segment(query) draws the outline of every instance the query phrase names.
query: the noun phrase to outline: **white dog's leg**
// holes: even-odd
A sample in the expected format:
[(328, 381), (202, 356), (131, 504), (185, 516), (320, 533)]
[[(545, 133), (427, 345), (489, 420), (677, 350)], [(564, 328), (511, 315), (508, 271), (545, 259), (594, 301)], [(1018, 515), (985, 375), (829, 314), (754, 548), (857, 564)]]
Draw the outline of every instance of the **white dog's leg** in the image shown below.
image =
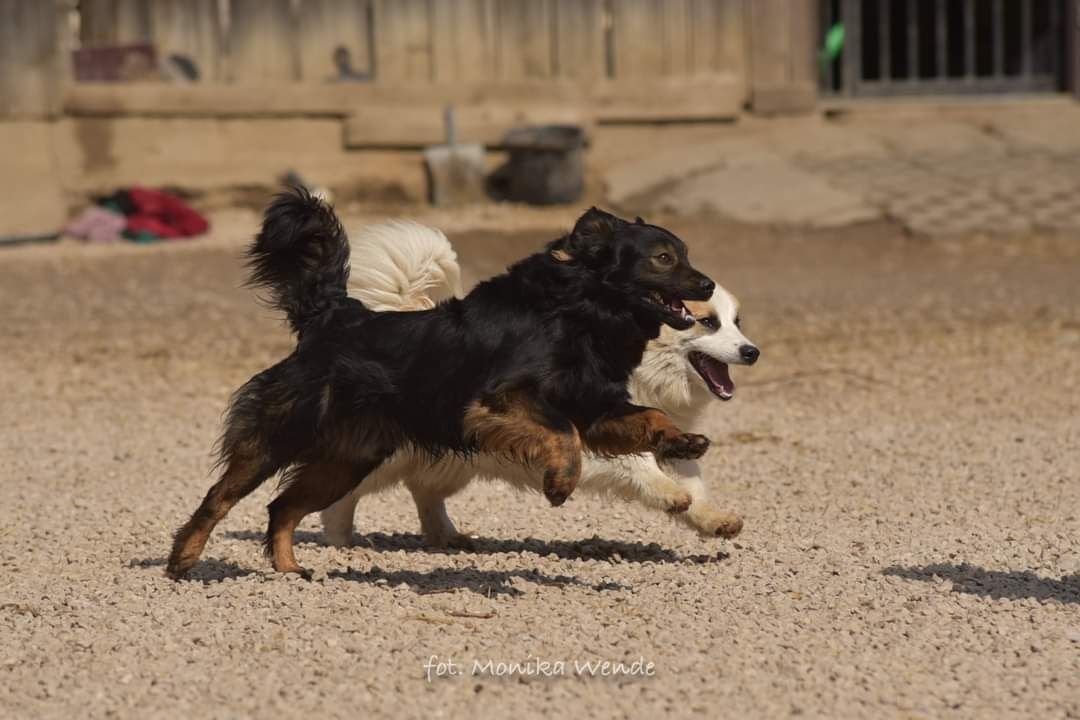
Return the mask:
[(438, 492), (439, 488), (422, 488), (410, 483), (407, 483), (416, 505), (425, 542), (429, 547), (438, 548), (454, 547), (464, 549), (470, 549), (474, 546), (471, 538), (459, 532), (448, 515), (445, 504), (446, 494)]
[(692, 496), (661, 469), (651, 453), (610, 458), (585, 457), (580, 485), (581, 489), (594, 492), (610, 492), (625, 499), (639, 502), (651, 508), (673, 513), (681, 513), (688, 509), (692, 501)]
[(689, 492), (693, 500), (687, 512), (678, 517), (681, 521), (697, 530), (702, 536), (731, 538), (739, 534), (742, 528), (743, 522), (740, 516), (734, 513), (718, 509), (710, 500), (705, 482), (702, 478), (699, 464), (695, 461), (680, 461), (672, 464), (672, 472), (678, 479), (680, 485)]
[(355, 509), (361, 495), (361, 488), (357, 488), (320, 513), (324, 531), (324, 538), (328, 544), (338, 547), (350, 547), (354, 542), (353, 530)]
[(417, 467), (404, 481), (414, 500), (426, 544), (435, 548), (455, 547), (468, 549), (472, 547), (471, 539), (457, 530), (446, 511), (445, 500), (465, 488), (475, 475), (475, 467), (459, 459), (453, 458), (444, 458), (431, 466)]

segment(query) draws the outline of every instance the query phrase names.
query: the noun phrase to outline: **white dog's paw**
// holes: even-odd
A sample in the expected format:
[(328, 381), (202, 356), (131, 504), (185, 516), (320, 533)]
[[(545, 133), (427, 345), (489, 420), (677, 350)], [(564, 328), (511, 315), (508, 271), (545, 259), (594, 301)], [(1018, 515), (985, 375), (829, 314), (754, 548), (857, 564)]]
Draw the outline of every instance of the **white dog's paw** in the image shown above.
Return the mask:
[(475, 551), (477, 548), (474, 538), (464, 533), (456, 532), (447, 541), (447, 547), (467, 551)]
[(328, 546), (343, 548), (348, 548), (356, 545), (356, 539), (353, 532), (333, 531), (324, 528), (324, 540)]
[(679, 489), (671, 494), (667, 500), (666, 511), (672, 514), (677, 514), (685, 512), (690, 508), (694, 498), (689, 493), (684, 490)]
[(732, 538), (737, 536), (743, 528), (743, 521), (741, 517), (734, 513), (715, 510), (710, 510), (700, 513), (695, 513), (692, 519), (694, 525), (703, 536), (713, 537)]
[(425, 543), (427, 547), (434, 549), (456, 549), (470, 551), (474, 551), (476, 547), (474, 539), (468, 535), (455, 530), (451, 532), (434, 534), (425, 536)]

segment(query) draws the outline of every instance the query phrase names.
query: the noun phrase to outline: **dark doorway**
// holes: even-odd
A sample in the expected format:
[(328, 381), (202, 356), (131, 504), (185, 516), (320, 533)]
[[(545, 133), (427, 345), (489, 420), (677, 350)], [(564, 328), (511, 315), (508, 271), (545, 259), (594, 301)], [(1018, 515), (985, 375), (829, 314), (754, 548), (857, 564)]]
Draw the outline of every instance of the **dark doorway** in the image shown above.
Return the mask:
[(858, 96), (1031, 92), (1061, 91), (1065, 89), (1065, 51), (1066, 3), (1062, 0), (821, 0), (822, 37), (837, 24), (844, 25), (844, 48), (837, 58), (821, 58), (821, 87), (825, 93)]

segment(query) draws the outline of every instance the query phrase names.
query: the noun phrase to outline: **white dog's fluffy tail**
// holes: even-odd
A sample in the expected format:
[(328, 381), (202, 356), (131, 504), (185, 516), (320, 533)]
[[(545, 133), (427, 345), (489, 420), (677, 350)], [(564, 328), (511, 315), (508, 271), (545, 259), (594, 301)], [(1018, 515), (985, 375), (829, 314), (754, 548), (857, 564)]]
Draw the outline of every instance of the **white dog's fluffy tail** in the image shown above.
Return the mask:
[(440, 231), (411, 221), (393, 221), (368, 226), (350, 239), (352, 260), (348, 292), (370, 309), (378, 311), (403, 311), (428, 309), (445, 300), (462, 295), (460, 271), (455, 252), (444, 234)]

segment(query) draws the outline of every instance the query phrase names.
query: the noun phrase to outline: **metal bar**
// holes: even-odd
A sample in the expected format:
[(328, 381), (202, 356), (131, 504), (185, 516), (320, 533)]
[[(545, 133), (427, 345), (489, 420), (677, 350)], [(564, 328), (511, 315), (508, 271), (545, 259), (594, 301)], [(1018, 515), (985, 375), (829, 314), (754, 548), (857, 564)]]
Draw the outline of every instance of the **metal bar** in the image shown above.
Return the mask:
[(918, 81), (920, 73), (919, 42), (918, 13), (918, 0), (907, 0), (907, 30), (908, 52), (907, 62), (908, 78), (910, 82)]
[(976, 75), (975, 62), (975, 13), (974, 0), (965, 0), (964, 7), (964, 51), (965, 55), (964, 70), (964, 76), (969, 81), (973, 81)]
[(845, 46), (843, 54), (844, 90), (846, 95), (853, 95), (857, 93), (861, 78), (861, 0), (844, 0), (841, 17), (845, 28)]
[[(823, 62), (819, 60), (821, 67), (821, 75), (822, 91), (830, 95), (834, 90), (836, 86), (836, 68), (834, 62)], [(821, 16), (821, 26), (819, 34), (824, 47), (824, 41), (827, 36), (830, 29), (835, 22), (833, 15), (833, 5), (832, 0), (825, 0), (821, 3), (822, 9)], [(821, 58), (825, 57), (823, 52)]]
[(1033, 44), (1033, 12), (1035, 0), (1021, 0), (1020, 5), (1021, 18), (1020, 37), (1021, 65), (1021, 76), (1028, 77), (1032, 74), (1033, 62), (1032, 50)]
[(1004, 76), (1004, 25), (1003, 0), (993, 0), (992, 34), (993, 36), (993, 74), (998, 77)]
[[(1062, 57), (1061, 46), (1062, 39), (1059, 35), (1059, 24), (1060, 20), (1059, 5), (1059, 0), (1049, 0), (1048, 27), (1050, 50), (1050, 67), (1052, 72), (1056, 74), (1061, 72), (1063, 63), (1060, 58)], [(1065, 29), (1065, 33), (1073, 33), (1074, 29), (1071, 25), (1071, 18), (1074, 16), (1076, 5), (1073, 5), (1074, 11), (1070, 13), (1066, 7), (1065, 19), (1067, 24)]]
[(889, 14), (889, 8), (890, 0), (878, 0), (878, 27), (879, 59), (879, 76), (882, 81), (891, 79), (891, 44)]
[(937, 0), (935, 4), (935, 44), (936, 76), (939, 78), (944, 78), (948, 75), (947, 64), (947, 9), (946, 0)]

